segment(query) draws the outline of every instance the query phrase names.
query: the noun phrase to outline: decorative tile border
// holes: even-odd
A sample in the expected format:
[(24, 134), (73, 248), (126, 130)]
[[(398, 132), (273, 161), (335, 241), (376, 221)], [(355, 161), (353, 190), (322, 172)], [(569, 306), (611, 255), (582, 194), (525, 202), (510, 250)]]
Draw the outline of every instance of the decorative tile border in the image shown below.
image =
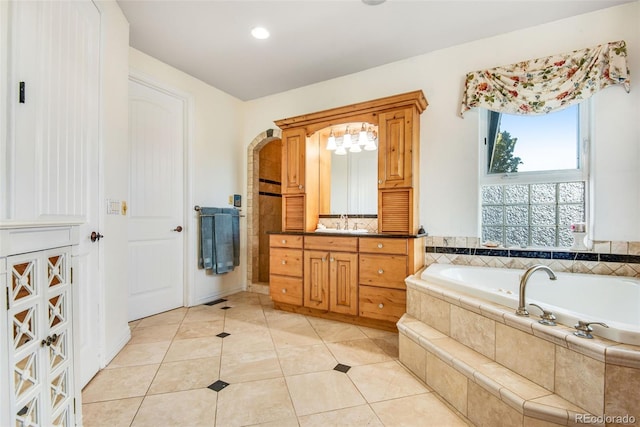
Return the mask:
[(547, 264), (557, 271), (580, 273), (640, 277), (640, 242), (610, 242), (602, 241), (594, 242), (593, 251), (572, 251), (568, 249), (561, 249), (491, 248), (480, 246), (478, 238), (428, 236), (426, 242), (426, 265), (440, 263), (523, 269), (537, 263)]

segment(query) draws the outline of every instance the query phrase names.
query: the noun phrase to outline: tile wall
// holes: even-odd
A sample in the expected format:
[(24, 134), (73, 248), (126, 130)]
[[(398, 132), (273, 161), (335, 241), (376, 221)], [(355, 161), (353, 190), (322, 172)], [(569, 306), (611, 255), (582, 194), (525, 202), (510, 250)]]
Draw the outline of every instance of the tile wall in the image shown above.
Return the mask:
[(546, 264), (556, 271), (565, 272), (640, 277), (640, 242), (612, 241), (594, 241), (592, 249), (587, 251), (573, 251), (569, 249), (535, 248), (489, 248), (481, 245), (479, 237), (454, 237), (428, 236), (426, 240), (426, 265), (437, 263), (450, 264), (522, 269), (538, 263)]

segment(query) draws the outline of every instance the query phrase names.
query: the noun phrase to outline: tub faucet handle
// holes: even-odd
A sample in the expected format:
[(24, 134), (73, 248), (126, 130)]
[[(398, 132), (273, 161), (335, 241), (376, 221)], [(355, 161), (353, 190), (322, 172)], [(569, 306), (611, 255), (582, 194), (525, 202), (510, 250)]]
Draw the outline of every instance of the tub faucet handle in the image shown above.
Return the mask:
[(529, 305), (536, 307), (541, 310), (542, 313), (541, 318), (538, 322), (541, 324), (551, 326), (556, 326), (556, 316), (550, 311), (544, 309), (540, 306), (534, 303), (530, 303)]
[(578, 320), (578, 323), (573, 327), (577, 329), (573, 334), (581, 338), (593, 339), (593, 335), (591, 333), (594, 329), (589, 325), (596, 324), (608, 328), (608, 325), (602, 322), (589, 322)]

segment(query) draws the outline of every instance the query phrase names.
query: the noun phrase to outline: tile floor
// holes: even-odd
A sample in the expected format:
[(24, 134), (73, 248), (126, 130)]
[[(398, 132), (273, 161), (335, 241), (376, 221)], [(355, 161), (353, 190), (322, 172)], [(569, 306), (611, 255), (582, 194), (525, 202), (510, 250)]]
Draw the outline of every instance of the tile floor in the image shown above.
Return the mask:
[(132, 322), (132, 339), (107, 367), (96, 375), (82, 392), (84, 426), (304, 426), (464, 426), (468, 425), (398, 362), (398, 334), (274, 310), (268, 296), (245, 292), (226, 297), (226, 302), (178, 309)]

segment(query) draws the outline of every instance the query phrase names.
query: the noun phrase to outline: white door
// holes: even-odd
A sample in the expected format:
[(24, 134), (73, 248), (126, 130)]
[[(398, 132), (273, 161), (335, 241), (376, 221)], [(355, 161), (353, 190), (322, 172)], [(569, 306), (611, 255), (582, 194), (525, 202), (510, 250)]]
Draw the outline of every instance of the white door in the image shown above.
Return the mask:
[(129, 129), (130, 163), (129, 225), (128, 236), (129, 320), (134, 320), (178, 307), (183, 306), (184, 284), (183, 262), (184, 244), (182, 229), (184, 211), (183, 178), (184, 124), (184, 104), (182, 100), (160, 90), (135, 81), (129, 80)]

